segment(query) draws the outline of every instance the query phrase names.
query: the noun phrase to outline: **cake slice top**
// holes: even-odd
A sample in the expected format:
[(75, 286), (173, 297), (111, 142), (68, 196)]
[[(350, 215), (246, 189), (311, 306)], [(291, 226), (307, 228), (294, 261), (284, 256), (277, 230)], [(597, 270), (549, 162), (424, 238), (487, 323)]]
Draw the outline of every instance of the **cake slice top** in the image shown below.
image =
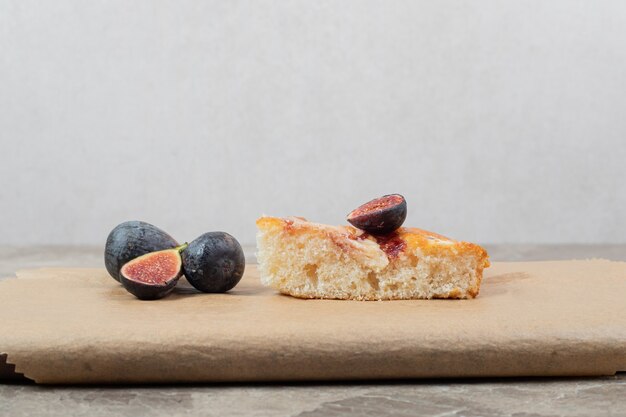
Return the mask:
[(302, 217), (288, 217), (284, 218), (263, 216), (256, 221), (257, 226), (261, 232), (283, 233), (296, 236), (313, 234), (329, 238), (339, 249), (356, 258), (360, 258), (367, 263), (386, 264), (391, 263), (404, 256), (414, 256), (418, 254), (422, 256), (435, 255), (465, 255), (474, 256), (479, 259), (483, 267), (489, 267), (488, 254), (480, 245), (467, 242), (457, 241), (436, 233), (417, 228), (401, 227), (388, 235), (380, 236), (374, 236), (352, 226), (334, 226), (311, 222)]

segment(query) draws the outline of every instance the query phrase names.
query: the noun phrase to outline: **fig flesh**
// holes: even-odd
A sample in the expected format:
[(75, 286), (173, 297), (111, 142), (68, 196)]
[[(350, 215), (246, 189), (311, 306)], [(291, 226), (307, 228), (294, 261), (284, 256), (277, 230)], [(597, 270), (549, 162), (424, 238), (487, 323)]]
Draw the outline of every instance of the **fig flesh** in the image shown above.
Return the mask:
[(182, 251), (183, 267), (184, 274), (190, 284), (200, 291), (208, 293), (220, 293), (225, 292), (235, 287), (242, 277), (245, 269), (245, 257), (241, 246), (237, 240), (229, 234), (224, 232), (210, 232), (202, 235), (190, 243), (186, 249)]
[(162, 298), (171, 292), (177, 283), (182, 274), (182, 261), (180, 253), (181, 247), (148, 253), (134, 259), (123, 265), (120, 272), (121, 282), (126, 290), (140, 299), (145, 300), (152, 300)]
[(382, 235), (390, 233), (396, 230), (404, 223), (407, 213), (407, 208), (406, 201), (402, 195), (396, 194), (391, 194), (370, 201), (360, 206), (348, 214), (347, 221), (357, 228), (374, 235)]
[(123, 266), (130, 261), (140, 256), (153, 252), (177, 247), (179, 245), (174, 238), (162, 230), (148, 223), (140, 221), (127, 221), (116, 226), (109, 234), (106, 242), (104, 255), (106, 268), (110, 275), (119, 282), (121, 278), (120, 271)]

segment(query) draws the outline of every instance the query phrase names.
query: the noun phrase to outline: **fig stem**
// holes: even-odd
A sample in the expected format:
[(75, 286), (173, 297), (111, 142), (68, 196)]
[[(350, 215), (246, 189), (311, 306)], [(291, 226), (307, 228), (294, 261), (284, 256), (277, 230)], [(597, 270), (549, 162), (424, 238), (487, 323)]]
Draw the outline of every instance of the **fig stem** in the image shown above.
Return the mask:
[(183, 251), (188, 247), (188, 243), (186, 242), (181, 245), (175, 248), (179, 253)]

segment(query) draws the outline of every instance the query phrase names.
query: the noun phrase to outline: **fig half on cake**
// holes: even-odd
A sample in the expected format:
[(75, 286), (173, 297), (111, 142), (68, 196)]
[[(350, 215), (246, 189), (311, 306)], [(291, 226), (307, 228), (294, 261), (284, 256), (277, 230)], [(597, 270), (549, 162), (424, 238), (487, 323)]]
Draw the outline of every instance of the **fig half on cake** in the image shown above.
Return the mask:
[(483, 271), (489, 264), (487, 252), (480, 246), (472, 243), (456, 241), (438, 234), (415, 228), (401, 227), (386, 235), (373, 235), (351, 226), (332, 226), (310, 222), (300, 218), (261, 217), (257, 221), (257, 256), (262, 283), (283, 293), (302, 298), (313, 298), (373, 300), (452, 298), (473, 298), (478, 295)]
[(391, 233), (403, 225), (407, 215), (407, 206), (405, 198), (399, 194), (391, 194), (370, 201), (360, 206), (348, 214), (347, 221), (357, 228), (372, 234), (381, 235)]

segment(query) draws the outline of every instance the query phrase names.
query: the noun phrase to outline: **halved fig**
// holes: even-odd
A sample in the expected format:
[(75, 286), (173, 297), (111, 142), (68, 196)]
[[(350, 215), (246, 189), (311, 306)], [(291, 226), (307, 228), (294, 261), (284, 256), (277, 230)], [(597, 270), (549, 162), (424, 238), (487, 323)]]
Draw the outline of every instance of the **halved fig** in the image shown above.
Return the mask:
[(407, 209), (406, 201), (402, 195), (396, 194), (391, 194), (370, 201), (360, 206), (348, 214), (347, 221), (354, 226), (371, 234), (376, 235), (381, 235), (390, 233), (399, 228), (406, 219)]
[(145, 300), (151, 300), (163, 298), (172, 291), (182, 274), (182, 259), (180, 253), (187, 245), (186, 244), (176, 248), (158, 251), (146, 254), (132, 260), (123, 265), (120, 271), (121, 282), (126, 290), (140, 299)]

